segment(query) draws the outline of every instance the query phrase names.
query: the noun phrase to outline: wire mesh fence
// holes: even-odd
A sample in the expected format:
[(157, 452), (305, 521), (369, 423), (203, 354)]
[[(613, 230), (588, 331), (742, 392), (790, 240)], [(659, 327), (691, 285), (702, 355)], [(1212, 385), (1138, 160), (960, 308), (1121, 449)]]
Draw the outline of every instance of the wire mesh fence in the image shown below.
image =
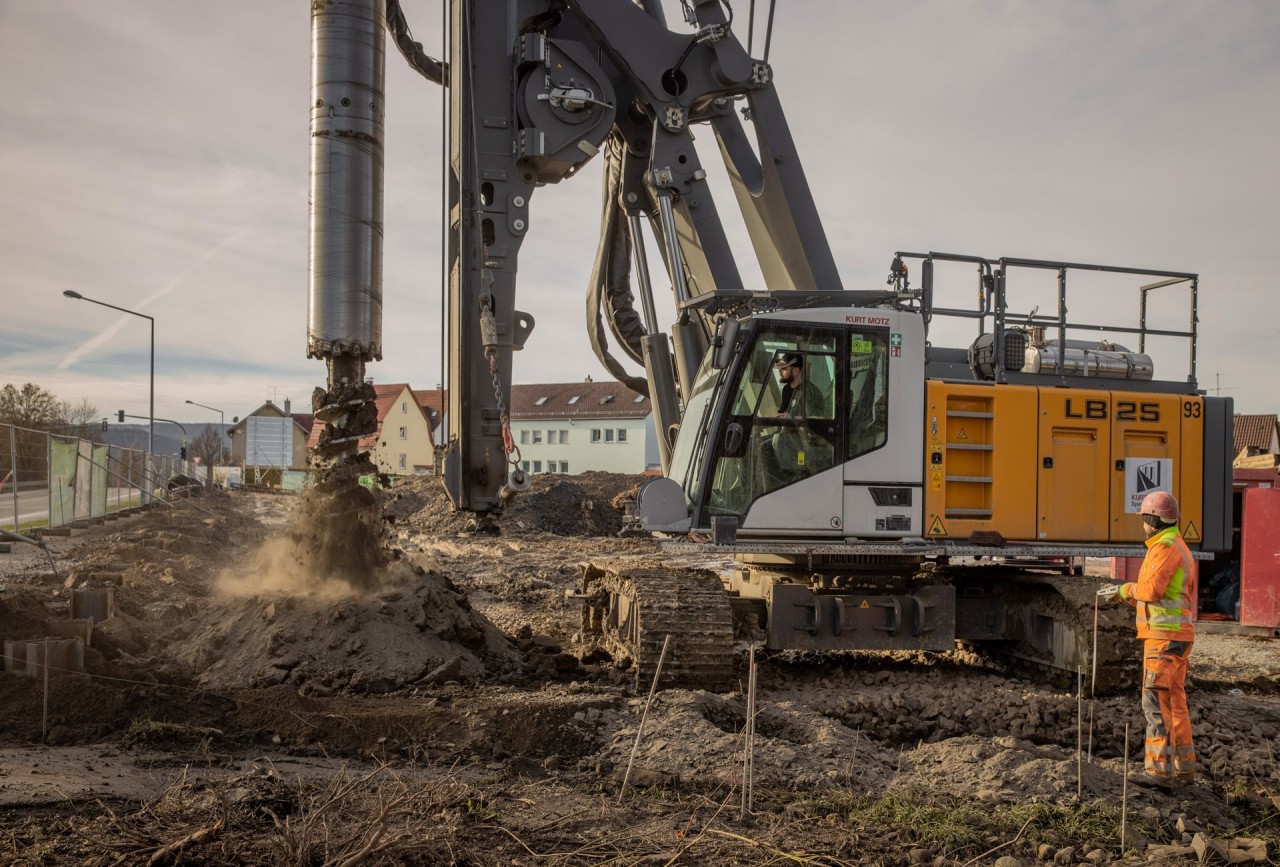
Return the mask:
[(175, 457), (150, 455), (144, 450), (109, 445), (78, 436), (69, 436), (0, 424), (0, 527), (17, 532), (34, 527), (63, 527), (77, 521), (91, 520), (165, 497), (203, 477), (203, 469), (193, 462)]

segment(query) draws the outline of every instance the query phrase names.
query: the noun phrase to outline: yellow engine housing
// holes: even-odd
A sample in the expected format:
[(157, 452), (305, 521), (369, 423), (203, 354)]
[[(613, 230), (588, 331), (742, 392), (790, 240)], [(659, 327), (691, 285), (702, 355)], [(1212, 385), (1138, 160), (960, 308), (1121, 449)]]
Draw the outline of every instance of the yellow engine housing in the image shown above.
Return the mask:
[(1134, 490), (1125, 470), (1131, 460), (1160, 458), (1172, 461), (1172, 490), (1181, 507), (1180, 529), (1189, 543), (1199, 542), (1202, 524), (1205, 402), (1197, 395), (928, 381), (926, 394), (925, 433), (925, 525), (927, 538), (961, 540), (976, 531), (996, 531), (1009, 541), (1135, 543), (1145, 539), (1140, 517), (1125, 507)]

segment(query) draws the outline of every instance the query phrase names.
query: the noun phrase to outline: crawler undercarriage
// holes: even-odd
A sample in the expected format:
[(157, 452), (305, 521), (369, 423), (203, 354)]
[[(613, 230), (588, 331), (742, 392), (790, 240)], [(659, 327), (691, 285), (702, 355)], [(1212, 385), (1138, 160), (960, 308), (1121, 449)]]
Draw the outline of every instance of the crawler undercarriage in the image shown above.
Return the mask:
[[(949, 552), (941, 556), (903, 552), (902, 546), (863, 545), (802, 551), (765, 546), (737, 554), (738, 566), (722, 577), (706, 570), (667, 567), (660, 563), (591, 563), (583, 575), (583, 631), (633, 663), (639, 682), (648, 684), (657, 668), (666, 636), (672, 637), (662, 667), (662, 683), (718, 689), (734, 688), (734, 639), (756, 642), (771, 650), (840, 651), (951, 651), (959, 645), (1035, 672), (1036, 676), (1074, 684), (1078, 677), (1097, 691), (1113, 690), (1134, 682), (1138, 668), (1132, 642), (1131, 614), (1125, 606), (1096, 604), (1096, 582), (1081, 576), (1078, 556), (1049, 551), (1028, 566), (1011, 559)], [(686, 552), (692, 545), (667, 543), (662, 550)], [(697, 546), (707, 551), (729, 546)]]

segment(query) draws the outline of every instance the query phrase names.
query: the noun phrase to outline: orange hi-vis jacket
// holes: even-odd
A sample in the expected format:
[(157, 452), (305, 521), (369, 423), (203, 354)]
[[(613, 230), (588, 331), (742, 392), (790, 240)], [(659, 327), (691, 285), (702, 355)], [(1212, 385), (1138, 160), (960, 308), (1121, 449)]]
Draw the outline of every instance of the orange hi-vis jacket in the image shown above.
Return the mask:
[(1118, 593), (1137, 613), (1137, 637), (1189, 642), (1194, 640), (1198, 580), (1195, 559), (1174, 525), (1156, 533), (1146, 541), (1147, 551), (1137, 581), (1122, 584)]

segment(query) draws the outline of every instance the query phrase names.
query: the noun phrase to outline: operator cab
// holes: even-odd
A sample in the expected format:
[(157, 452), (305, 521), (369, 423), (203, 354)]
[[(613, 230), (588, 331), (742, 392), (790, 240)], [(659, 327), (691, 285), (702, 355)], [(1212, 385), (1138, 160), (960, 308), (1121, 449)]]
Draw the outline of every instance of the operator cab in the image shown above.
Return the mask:
[(642, 493), (639, 511), (648, 529), (710, 531), (712, 523), (735, 525), (737, 537), (843, 542), (850, 538), (921, 536), (923, 408), (923, 332), (918, 314), (887, 309), (839, 307), (760, 314), (739, 320), (732, 354), (712, 347), (701, 364), (673, 451), (666, 500), (674, 500), (674, 482), (683, 492), (683, 521), (669, 510), (660, 521), (648, 515)]

